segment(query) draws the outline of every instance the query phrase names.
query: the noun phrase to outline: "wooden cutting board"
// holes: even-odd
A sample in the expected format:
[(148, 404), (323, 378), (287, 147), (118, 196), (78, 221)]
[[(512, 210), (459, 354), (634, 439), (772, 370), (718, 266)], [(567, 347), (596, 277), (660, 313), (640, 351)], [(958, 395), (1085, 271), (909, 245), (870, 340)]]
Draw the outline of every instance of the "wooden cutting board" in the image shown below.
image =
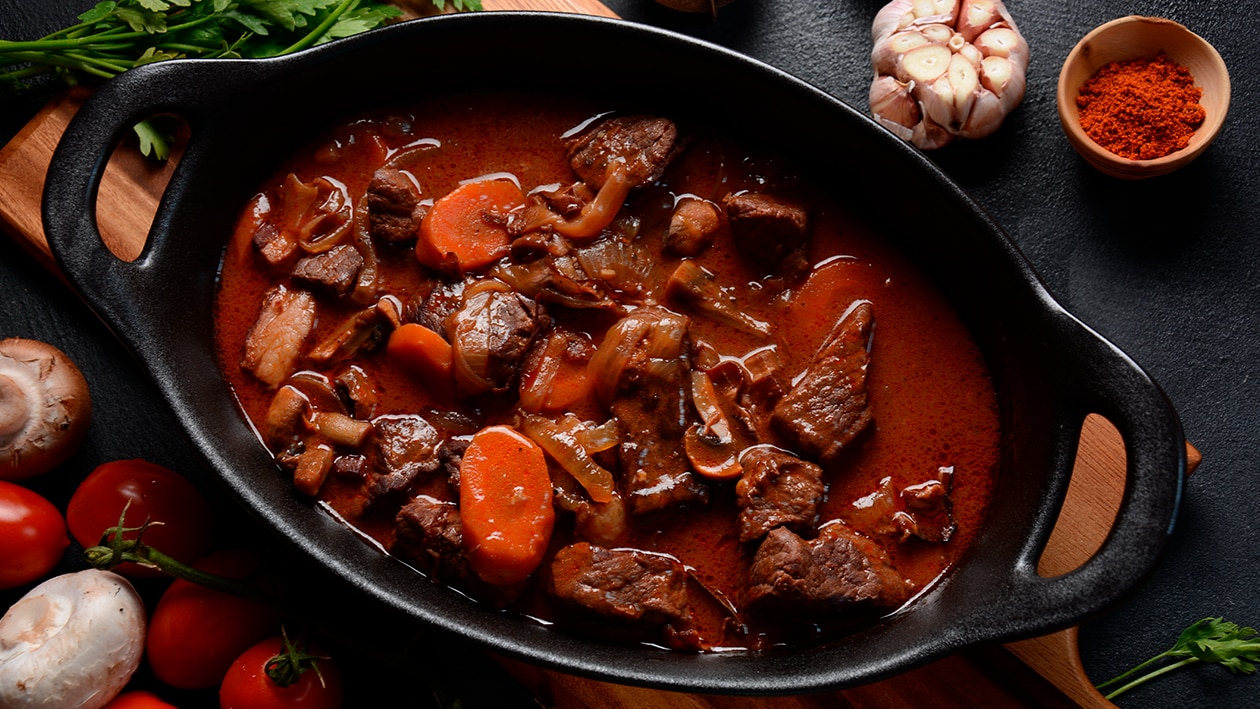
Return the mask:
[[(686, 695), (610, 684), (539, 669), (513, 661), (499, 660), (546, 703), (559, 709), (593, 706), (635, 709), (658, 707), (797, 709), (826, 706), (866, 707), (911, 706), (1066, 706), (1073, 702), (1085, 707), (1113, 707), (1094, 689), (1080, 661), (1076, 627), (1052, 635), (959, 654), (880, 682), (822, 695), (756, 699)], [(1124, 444), (1115, 428), (1103, 418), (1091, 415), (1085, 423), (1065, 506), (1038, 567), (1042, 575), (1053, 576), (1075, 569), (1100, 547), (1114, 519), (1124, 487)], [(40, 223), (40, 201), (46, 170), (59, 137), (88, 93), (79, 88), (48, 104), (0, 153), (0, 229), (25, 247), (51, 273), (59, 276)], [(105, 243), (121, 258), (133, 259), (141, 252), (155, 208), (179, 154), (162, 167), (125, 148), (116, 150), (103, 179), (98, 200), (98, 220)], [(615, 17), (614, 13), (595, 0), (483, 0), (486, 10), (547, 10)], [(1188, 445), (1188, 469), (1193, 470), (1201, 460), (1200, 452)]]

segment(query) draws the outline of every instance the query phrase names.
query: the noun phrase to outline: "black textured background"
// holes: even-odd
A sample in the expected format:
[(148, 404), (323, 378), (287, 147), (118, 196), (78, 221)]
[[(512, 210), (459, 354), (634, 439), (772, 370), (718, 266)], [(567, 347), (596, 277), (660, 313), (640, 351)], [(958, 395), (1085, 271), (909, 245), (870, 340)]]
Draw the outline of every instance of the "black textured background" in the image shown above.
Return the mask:
[[(1185, 625), (1214, 614), (1244, 625), (1260, 626), (1260, 534), (1256, 522), (1260, 499), (1260, 168), (1260, 4), (1241, 1), (1008, 0), (1008, 7), (1032, 48), (1026, 99), (996, 135), (973, 143), (957, 143), (930, 156), (1004, 226), (1063, 305), (1134, 357), (1162, 385), (1180, 412), (1187, 438), (1202, 451), (1205, 460), (1188, 484), (1175, 538), (1155, 575), (1134, 596), (1082, 628), (1085, 667), (1096, 682), (1170, 646)], [(1232, 72), (1231, 112), (1217, 141), (1195, 163), (1170, 176), (1135, 182), (1115, 181), (1092, 170), (1072, 151), (1057, 122), (1054, 92), (1061, 61), (1082, 35), (1102, 22), (1130, 14), (1161, 16), (1183, 23), (1215, 45)], [(82, 305), (19, 248), (0, 239), (0, 336), (32, 336), (62, 347), (86, 372), (96, 397), (96, 416), (87, 445), (63, 470), (31, 485), (63, 504), (76, 480), (102, 461), (142, 456), (198, 477), (206, 474), (172, 416), (128, 354)], [(867, 104), (871, 20), (883, 3), (878, 0), (737, 0), (714, 17), (681, 15), (645, 0), (604, 0), (613, 10), (628, 20), (674, 29), (749, 54), (818, 86), (865, 112)], [(1200, 666), (1168, 676), (1126, 695), (1119, 704), (1134, 707), (1260, 707), (1260, 678), (1233, 676), (1221, 668)], [(0, 0), (0, 39), (32, 38), (60, 27), (93, 3), (80, 0)], [(19, 97), (0, 94), (0, 141), (7, 140), (42, 103), (42, 94)], [(932, 229), (931, 217), (904, 208), (895, 184), (888, 184), (888, 219), (920, 219), (924, 230)], [(861, 180), (861, 166), (836, 165)], [(511, 694), (490, 701), (510, 703)], [(481, 691), (495, 682), (476, 682)]]

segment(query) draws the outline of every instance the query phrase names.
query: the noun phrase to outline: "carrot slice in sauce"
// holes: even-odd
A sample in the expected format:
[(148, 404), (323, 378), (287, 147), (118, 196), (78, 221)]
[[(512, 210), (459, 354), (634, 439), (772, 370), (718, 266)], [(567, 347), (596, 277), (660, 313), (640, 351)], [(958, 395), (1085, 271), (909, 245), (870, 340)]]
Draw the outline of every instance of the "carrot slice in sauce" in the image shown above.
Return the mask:
[(388, 340), (387, 349), (389, 356), (425, 375), (444, 381), (452, 376), (452, 346), (438, 333), (418, 323), (406, 323), (395, 329)]
[(507, 214), (524, 206), (525, 198), (519, 186), (509, 180), (495, 179), (462, 184), (435, 202), (422, 221), (415, 251), (417, 259), (423, 265), (436, 269), (448, 269), (453, 264), (462, 273), (476, 270), (497, 261), (509, 252), (510, 238), (504, 222)]
[(499, 425), (483, 429), (474, 435), (462, 458), (460, 473), (460, 506), (463, 528), (463, 538), (473, 570), (488, 584), (505, 585), (525, 580), (540, 564), (548, 545), (554, 523), (551, 481), (542, 449), (531, 440), (511, 427)]

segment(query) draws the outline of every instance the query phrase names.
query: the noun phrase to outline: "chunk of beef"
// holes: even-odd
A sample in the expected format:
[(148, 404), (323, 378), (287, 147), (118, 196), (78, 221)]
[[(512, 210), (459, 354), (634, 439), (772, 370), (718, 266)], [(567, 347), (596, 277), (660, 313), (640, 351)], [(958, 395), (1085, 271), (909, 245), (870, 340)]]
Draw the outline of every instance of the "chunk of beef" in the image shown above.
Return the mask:
[(858, 614), (895, 608), (909, 598), (908, 582), (888, 563), (886, 554), (880, 547), (841, 523), (835, 522), (824, 525), (816, 539), (807, 541), (785, 527), (778, 527), (769, 533), (756, 552), (750, 568), (746, 602), (754, 612), (792, 615), (813, 614)]
[(258, 316), (246, 338), (243, 367), (271, 389), (279, 386), (294, 372), (304, 344), (314, 327), (316, 310), (315, 298), (307, 291), (276, 285), (266, 293)]
[(957, 527), (952, 515), (952, 504), (951, 495), (954, 470), (953, 466), (941, 466), (937, 472), (937, 477), (920, 483), (909, 485), (903, 488), (900, 495), (905, 505), (910, 524), (905, 526), (908, 534), (929, 542), (948, 542)]
[(464, 392), (473, 395), (506, 392), (515, 385), (519, 368), (534, 339), (549, 323), (549, 319), (537, 303), (498, 281), (482, 281), (466, 290), (460, 309), (451, 315), (447, 322), (447, 335), (451, 343), (456, 382)]
[(356, 283), (358, 275), (364, 264), (364, 259), (356, 248), (347, 244), (342, 244), (320, 254), (303, 258), (296, 262), (291, 272), (292, 278), (297, 282), (315, 291), (323, 293), (335, 298), (340, 298), (349, 294)]
[(388, 243), (406, 243), (414, 240), (426, 211), (422, 205), (419, 186), (409, 174), (401, 170), (390, 168), (381, 168), (374, 173), (365, 197), (368, 214), (370, 235), (375, 239)]
[(825, 490), (821, 467), (767, 444), (748, 448), (740, 458), (744, 473), (736, 485), (736, 494), (739, 507), (740, 542), (755, 541), (777, 527), (786, 527), (800, 533), (812, 533), (817, 522), (819, 506), (824, 498)]
[(367, 456), (359, 454), (344, 455), (337, 456), (333, 463), (331, 473), (340, 476), (351, 478), (363, 479), (367, 475), (368, 469), (368, 461)]
[(449, 484), (454, 488), (458, 488), (460, 483), (459, 478), (463, 454), (471, 443), (472, 435), (465, 435), (461, 436), (455, 436), (443, 440), (439, 447), (438, 452), (440, 463), (440, 472), (444, 473)]
[(389, 545), (389, 552), (411, 564), (437, 581), (444, 583), (455, 583), (472, 578), (473, 574), (463, 544), (461, 516), (457, 504), (441, 501), (425, 495), (418, 495), (403, 506), (396, 515), (394, 533)]
[(556, 598), (604, 617), (642, 625), (687, 624), (692, 615), (687, 593), (686, 572), (681, 563), (671, 557), (628, 549), (607, 549), (584, 542), (579, 542), (558, 550), (551, 565), (552, 593)]
[(722, 202), (736, 248), (749, 262), (765, 269), (767, 273), (785, 269), (794, 272), (805, 266), (803, 254), (810, 233), (808, 212), (804, 206), (796, 202), (770, 194), (754, 192), (728, 194)]
[(663, 238), (663, 247), (666, 253), (685, 257), (698, 255), (710, 246), (723, 225), (722, 214), (712, 202), (696, 198), (682, 198), (673, 210), (669, 224)]
[(632, 186), (642, 186), (658, 180), (679, 148), (677, 127), (672, 121), (662, 118), (631, 116), (608, 118), (590, 130), (572, 139), (567, 146), (571, 165), (576, 174), (586, 183), (598, 189), (604, 184), (610, 165), (623, 162)]
[(296, 238), (279, 230), (272, 222), (262, 222), (253, 233), (251, 238), (256, 249), (269, 266), (276, 267), (286, 262), (298, 252), (298, 244)]
[(608, 404), (624, 435), (618, 450), (620, 484), (633, 512), (642, 513), (685, 504), (707, 502), (708, 490), (696, 477), (684, 452), (683, 438), (688, 425), (690, 374), (688, 319), (659, 306), (646, 306), (637, 309), (611, 327), (591, 360), (590, 367), (600, 399)]
[(386, 415), (373, 419), (372, 424), (375, 431), (377, 459), (379, 469), (370, 474), (367, 483), (367, 495), (370, 500), (392, 493), (405, 492), (421, 476), (434, 472), (441, 466), (442, 461), (439, 451), (442, 439), (437, 429), (420, 415)]
[(866, 374), (869, 361), (868, 349), (873, 321), (872, 307), (868, 301), (858, 301), (848, 309), (815, 357), (805, 373), (775, 407), (772, 416), (772, 424), (802, 452), (825, 462), (835, 459), (842, 449), (866, 429), (872, 419), (867, 397)]
[(887, 537), (902, 543), (913, 537), (927, 542), (938, 543), (949, 541), (956, 529), (950, 497), (953, 473), (953, 466), (943, 466), (937, 469), (936, 477), (898, 489), (891, 476), (883, 478), (875, 492), (856, 501), (843, 515), (847, 523), (867, 534)]
[(464, 283), (460, 281), (451, 282), (436, 280), (432, 280), (424, 283), (408, 300), (404, 307), (403, 321), (417, 323), (444, 336), (446, 332), (446, 322), (450, 315), (458, 310), (463, 300)]

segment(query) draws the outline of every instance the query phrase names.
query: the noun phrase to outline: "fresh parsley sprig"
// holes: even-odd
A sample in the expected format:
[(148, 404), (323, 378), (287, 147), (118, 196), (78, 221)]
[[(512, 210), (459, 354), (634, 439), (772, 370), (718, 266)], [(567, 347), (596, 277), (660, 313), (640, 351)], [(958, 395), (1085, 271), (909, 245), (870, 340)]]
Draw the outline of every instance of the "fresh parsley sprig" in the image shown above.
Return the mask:
[[(52, 73), (69, 85), (110, 78), (139, 65), (176, 58), (254, 58), (283, 55), (379, 27), (403, 14), (395, 5), (365, 0), (104, 0), (78, 17), (80, 22), (33, 41), (0, 41), (0, 83), (18, 89)], [(161, 160), (169, 150), (168, 137), (149, 121), (136, 127), (143, 148), (148, 147)], [(449, 0), (452, 10), (481, 10), (481, 0)], [(445, 8), (448, 0), (430, 0), (438, 10)]]
[(1256, 662), (1260, 662), (1260, 636), (1254, 628), (1242, 627), (1218, 617), (1214, 618), (1209, 617), (1196, 622), (1183, 631), (1174, 646), (1110, 680), (1096, 685), (1096, 689), (1102, 691), (1124, 682), (1138, 673), (1166, 660), (1177, 660), (1148, 672), (1109, 692), (1105, 697), (1109, 700), (1152, 679), (1182, 667), (1199, 662), (1217, 663), (1238, 674), (1250, 674), (1256, 671)]

